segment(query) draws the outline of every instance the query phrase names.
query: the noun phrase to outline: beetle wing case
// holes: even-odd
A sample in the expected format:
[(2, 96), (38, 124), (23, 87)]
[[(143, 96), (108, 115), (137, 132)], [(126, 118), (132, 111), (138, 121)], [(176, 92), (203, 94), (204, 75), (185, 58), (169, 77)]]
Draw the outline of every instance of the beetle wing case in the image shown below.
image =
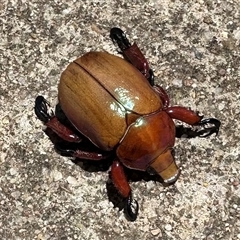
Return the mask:
[(141, 115), (151, 113), (157, 111), (161, 106), (161, 101), (157, 93), (153, 90), (151, 86), (141, 72), (136, 69), (133, 65), (121, 58), (113, 55), (106, 52), (90, 52), (81, 57), (74, 62), (78, 64), (89, 74), (91, 74), (94, 79), (128, 111), (132, 111)]
[(98, 147), (104, 150), (109, 151), (113, 149), (119, 142), (127, 130), (128, 124), (127, 115), (132, 112), (137, 115), (149, 114), (156, 111), (162, 107), (160, 98), (140, 72), (130, 64), (124, 60), (118, 57), (105, 52), (90, 52), (79, 58), (69, 65), (62, 74), (59, 85), (59, 102), (64, 112), (68, 118), (75, 127)]

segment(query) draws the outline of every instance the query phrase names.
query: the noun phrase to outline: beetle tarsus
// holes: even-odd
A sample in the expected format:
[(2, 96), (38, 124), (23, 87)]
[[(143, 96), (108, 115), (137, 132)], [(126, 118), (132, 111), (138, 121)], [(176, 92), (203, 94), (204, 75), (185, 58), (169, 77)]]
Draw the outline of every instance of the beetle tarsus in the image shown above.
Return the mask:
[(136, 200), (132, 200), (132, 197), (131, 193), (127, 199), (126, 198), (125, 211), (126, 217), (127, 217), (129, 221), (135, 221), (137, 217), (139, 208), (138, 202)]
[(51, 115), (48, 112), (48, 108), (50, 105), (46, 99), (42, 96), (37, 96), (36, 100), (35, 101), (35, 108), (34, 106), (35, 113), (40, 120), (45, 123), (46, 123), (51, 119)]
[[(208, 118), (210, 119), (206, 119), (202, 120), (199, 124), (196, 125), (203, 126), (204, 126), (204, 129), (197, 132), (197, 133), (199, 137), (207, 137), (215, 133), (216, 135), (218, 134), (221, 123), (219, 120), (212, 118)], [(205, 127), (205, 125), (209, 125), (207, 124), (211, 124), (215, 126), (209, 127)]]
[(152, 69), (149, 69), (149, 76), (148, 80), (151, 86), (154, 86), (154, 73)]
[[(196, 124), (193, 125), (198, 126), (202, 126), (205, 128), (201, 130), (193, 130), (192, 128), (188, 128), (181, 125), (177, 126), (176, 127), (176, 137), (179, 138), (188, 138), (203, 137), (207, 137), (215, 133), (216, 135), (218, 134), (221, 123), (219, 120), (212, 118), (208, 118), (210, 119), (205, 119)], [(210, 124), (215, 126), (209, 127), (207, 127), (205, 126)]]
[(129, 48), (130, 46), (131, 48), (131, 45), (129, 41), (123, 31), (119, 28), (118, 28), (115, 27), (110, 30), (110, 37), (115, 44), (117, 44), (121, 51), (123, 51)]

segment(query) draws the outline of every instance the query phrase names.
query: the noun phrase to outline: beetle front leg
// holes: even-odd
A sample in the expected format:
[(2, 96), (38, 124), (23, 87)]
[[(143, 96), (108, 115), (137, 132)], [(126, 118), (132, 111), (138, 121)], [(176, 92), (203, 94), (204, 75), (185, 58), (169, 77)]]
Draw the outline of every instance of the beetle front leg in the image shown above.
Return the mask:
[[(214, 133), (218, 134), (221, 123), (220, 121), (214, 118), (208, 118), (210, 119), (205, 119), (200, 122), (197, 124), (195, 125), (202, 126), (205, 128), (204, 129), (197, 131), (198, 136), (201, 137), (206, 137), (212, 135)], [(214, 126), (211, 127), (205, 127), (207, 125), (210, 125), (209, 124)]]
[[(201, 116), (197, 113), (191, 110), (184, 107), (176, 106), (172, 106), (174, 107), (170, 107), (165, 110), (171, 118), (184, 122), (190, 125), (197, 126), (201, 126), (205, 129), (193, 131), (189, 132), (189, 136), (192, 137), (206, 137), (213, 134), (214, 133), (218, 134), (221, 123), (219, 120), (213, 118), (205, 119), (202, 120), (203, 116)], [(208, 127), (209, 125), (213, 125), (212, 127)], [(186, 135), (188, 135), (187, 133), (186, 131)]]
[(120, 28), (112, 28), (110, 31), (110, 36), (113, 42), (117, 44), (121, 51), (125, 59), (131, 63), (134, 66), (148, 79), (149, 82), (153, 87), (154, 83), (154, 75), (152, 69), (150, 69), (148, 62), (139, 48), (136, 43), (131, 44), (124, 33)]
[(65, 140), (69, 142), (81, 142), (81, 139), (70, 129), (61, 123), (59, 121), (52, 111), (49, 115), (48, 111), (48, 107), (50, 106), (46, 99), (42, 96), (38, 96), (35, 101), (35, 108), (34, 106), (35, 113), (40, 120), (49, 128), (54, 132), (60, 137)]
[(128, 182), (122, 165), (119, 161), (115, 160), (112, 165), (111, 168), (111, 179), (114, 185), (119, 192), (122, 196), (122, 197), (126, 199), (125, 209), (125, 213), (130, 221), (135, 221), (137, 217), (138, 213), (138, 208), (139, 210), (138, 204), (136, 200), (133, 201), (132, 198), (131, 189)]

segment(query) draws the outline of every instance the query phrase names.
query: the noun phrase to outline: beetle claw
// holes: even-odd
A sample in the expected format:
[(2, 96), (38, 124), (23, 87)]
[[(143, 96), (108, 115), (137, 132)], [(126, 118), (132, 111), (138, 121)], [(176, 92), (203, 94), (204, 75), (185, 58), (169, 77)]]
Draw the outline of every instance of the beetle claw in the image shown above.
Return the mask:
[(128, 220), (133, 221), (135, 221), (137, 217), (139, 208), (138, 202), (136, 200), (132, 200), (132, 196), (130, 193), (130, 195), (126, 200), (125, 208), (124, 208), (126, 216), (127, 216)]
[(149, 69), (149, 78), (148, 79), (151, 86), (154, 86), (154, 74), (152, 69)]
[[(219, 120), (212, 118), (208, 119), (205, 119), (194, 125), (198, 126), (202, 126), (205, 128), (201, 130), (194, 130), (191, 128), (186, 128), (181, 125), (180, 126), (176, 126), (176, 137), (179, 138), (183, 138), (181, 137), (188, 138), (202, 137), (207, 137), (215, 133), (218, 134), (221, 123)], [(210, 127), (206, 127), (207, 124), (211, 124), (215, 126)]]
[(115, 27), (110, 30), (110, 37), (114, 43), (118, 45), (118, 46), (121, 50), (122, 51), (123, 51), (129, 48), (130, 46), (131, 48), (131, 45), (129, 41), (123, 31), (119, 28), (118, 28)]
[(211, 135), (215, 133), (216, 133), (216, 135), (218, 134), (221, 123), (219, 120), (212, 118), (208, 118), (210, 119), (205, 119), (201, 121), (198, 125), (203, 126), (207, 125), (208, 124), (212, 124), (215, 126), (211, 127), (204, 127), (204, 129), (197, 132), (198, 136), (201, 137), (206, 137)]
[(51, 115), (48, 113), (48, 108), (50, 105), (48, 101), (42, 96), (37, 96), (36, 100), (35, 101), (35, 108), (34, 106), (35, 113), (40, 120), (45, 123), (47, 123), (51, 118), (52, 117), (50, 116), (54, 114), (52, 112), (51, 114)]

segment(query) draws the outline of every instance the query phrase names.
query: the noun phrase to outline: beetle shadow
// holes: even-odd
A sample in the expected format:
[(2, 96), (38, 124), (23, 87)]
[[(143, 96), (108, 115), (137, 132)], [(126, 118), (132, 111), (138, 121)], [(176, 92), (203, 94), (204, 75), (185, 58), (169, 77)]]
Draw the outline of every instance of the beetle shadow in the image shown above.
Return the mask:
[[(104, 172), (108, 171), (108, 179), (106, 179), (106, 185), (108, 200), (113, 203), (114, 208), (118, 208), (120, 212), (122, 210), (126, 207), (126, 198), (122, 197), (122, 196), (116, 188), (113, 183), (111, 179), (111, 166), (115, 157), (112, 156), (106, 159), (97, 161), (80, 159), (78, 158), (72, 161), (76, 164), (81, 167), (84, 171), (91, 172)], [(161, 183), (163, 186), (167, 186), (159, 175), (152, 175), (147, 172), (130, 169), (123, 166), (124, 168), (124, 172), (129, 183), (130, 182), (137, 182), (146, 181), (144, 182), (152, 181)]]
[[(114, 207), (117, 207), (120, 211), (125, 208), (126, 199), (121, 196), (118, 191), (115, 187), (111, 180), (110, 169), (114, 159), (116, 158), (115, 154), (110, 154), (106, 159), (98, 160), (91, 160), (76, 158), (72, 157), (70, 153), (74, 150), (80, 150), (92, 152), (96, 152), (100, 153), (101, 150), (94, 146), (90, 141), (85, 139), (80, 143), (70, 143), (63, 140), (55, 133), (50, 128), (46, 128), (45, 133), (49, 138), (54, 145), (56, 152), (63, 156), (69, 157), (71, 161), (77, 165), (82, 169), (87, 172), (91, 173), (96, 172), (104, 172), (109, 171), (109, 176), (106, 180), (106, 185), (107, 193), (109, 201), (113, 203)], [(158, 175), (152, 175), (147, 172), (130, 169), (124, 167), (124, 171), (126, 175), (127, 180), (130, 182), (151, 181), (158, 182), (165, 186), (162, 178)], [(71, 149), (70, 152), (63, 149)]]
[[(55, 112), (56, 116), (60, 122), (69, 127), (72, 131), (81, 136), (82, 140), (80, 143), (70, 143), (61, 139), (60, 137), (49, 128), (45, 128), (45, 132), (54, 145), (56, 150), (60, 155), (70, 157), (71, 161), (80, 167), (85, 171), (90, 172), (104, 172), (109, 171), (113, 161), (116, 157), (114, 153), (110, 153), (105, 159), (101, 160), (89, 160), (77, 158), (73, 158), (71, 154), (77, 150), (81, 150), (89, 152), (95, 152), (105, 154), (107, 153), (105, 152), (95, 146), (85, 137), (78, 132), (72, 125), (66, 117), (61, 108), (57, 103)], [(150, 181), (159, 182), (165, 187), (172, 184), (165, 184), (162, 178), (158, 175), (153, 175), (147, 172), (129, 169), (124, 166), (124, 171), (129, 182)], [(120, 210), (124, 209), (126, 203), (126, 199), (121, 196), (118, 191), (115, 187), (111, 180), (111, 177), (109, 173), (109, 177), (106, 183), (107, 194), (109, 201), (113, 203), (114, 207), (116, 207)], [(196, 132), (190, 128), (180, 125), (176, 127), (176, 138), (192, 138), (196, 137)]]
[[(163, 179), (158, 175), (152, 175), (147, 172), (140, 171), (126, 168), (127, 167), (124, 167), (124, 171), (129, 183), (134, 182), (139, 182), (143, 181), (147, 182), (151, 181), (158, 182), (164, 185)], [(121, 196), (111, 180), (111, 177), (109, 173), (109, 178), (107, 182), (106, 183), (106, 187), (109, 201), (113, 203), (115, 209), (117, 207), (119, 210), (120, 211), (124, 209), (126, 203), (126, 199)]]

